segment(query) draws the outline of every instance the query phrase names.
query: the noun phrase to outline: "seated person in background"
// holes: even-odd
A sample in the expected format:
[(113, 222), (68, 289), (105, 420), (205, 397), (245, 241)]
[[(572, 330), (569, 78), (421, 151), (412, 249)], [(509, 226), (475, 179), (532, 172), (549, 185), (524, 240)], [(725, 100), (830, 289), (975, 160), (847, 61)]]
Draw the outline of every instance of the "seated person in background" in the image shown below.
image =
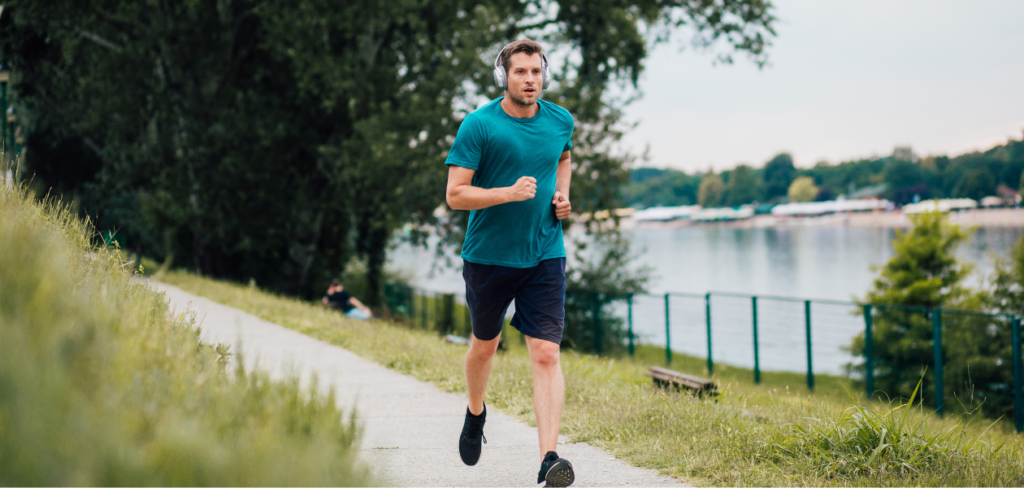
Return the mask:
[(344, 290), (342, 283), (335, 278), (330, 284), (326, 296), (322, 298), (322, 303), (332, 308), (340, 308), (348, 317), (366, 320), (372, 317), (372, 313), (370, 309), (364, 305), (357, 299)]

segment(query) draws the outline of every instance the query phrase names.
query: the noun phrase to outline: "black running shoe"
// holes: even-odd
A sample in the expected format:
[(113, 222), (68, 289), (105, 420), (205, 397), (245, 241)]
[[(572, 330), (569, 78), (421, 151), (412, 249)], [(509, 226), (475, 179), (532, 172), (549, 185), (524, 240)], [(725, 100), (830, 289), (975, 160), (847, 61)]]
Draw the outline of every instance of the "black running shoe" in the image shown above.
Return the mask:
[(467, 407), (466, 415), (462, 432), (459, 441), (459, 450), (461, 458), (466, 465), (474, 466), (480, 458), (482, 444), (487, 442), (482, 430), (486, 419), (486, 405), (484, 405), (484, 409), (480, 416), (473, 415)]
[(544, 457), (538, 477), (538, 483), (546, 482), (546, 487), (569, 487), (575, 480), (573, 468), (569, 461), (559, 457), (555, 451), (549, 451)]

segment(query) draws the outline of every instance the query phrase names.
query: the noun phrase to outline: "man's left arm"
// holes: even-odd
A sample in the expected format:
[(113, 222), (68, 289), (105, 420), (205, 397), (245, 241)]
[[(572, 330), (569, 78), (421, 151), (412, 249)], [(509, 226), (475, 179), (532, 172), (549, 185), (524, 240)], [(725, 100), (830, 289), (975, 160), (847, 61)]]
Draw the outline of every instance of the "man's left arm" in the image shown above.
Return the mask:
[(555, 215), (560, 220), (566, 219), (570, 215), (571, 209), (569, 198), (570, 185), (572, 172), (570, 151), (563, 152), (558, 163), (556, 174), (556, 190), (552, 202), (555, 207)]

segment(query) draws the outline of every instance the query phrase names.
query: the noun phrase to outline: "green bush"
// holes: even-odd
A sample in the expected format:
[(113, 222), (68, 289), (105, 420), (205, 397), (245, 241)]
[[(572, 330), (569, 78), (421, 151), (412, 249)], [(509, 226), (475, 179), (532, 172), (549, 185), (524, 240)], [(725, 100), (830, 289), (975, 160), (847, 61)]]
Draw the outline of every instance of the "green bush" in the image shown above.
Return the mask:
[[(939, 213), (928, 213), (912, 218), (914, 226), (909, 232), (898, 232), (893, 244), (895, 254), (880, 270), (880, 275), (862, 302), (875, 304), (873, 337), (876, 390), (892, 398), (908, 398), (924, 374), (923, 397), (930, 399), (935, 397), (933, 333), (933, 308), (978, 312), (974, 314), (942, 312), (942, 354), (946, 407), (960, 405), (965, 413), (979, 410), (992, 417), (1012, 414), (1012, 369), (1010, 359), (1010, 323), (1008, 319), (981, 313), (992, 308), (992, 298), (988, 292), (968, 288), (964, 282), (973, 270), (972, 265), (959, 263), (954, 253), (970, 236)], [(852, 349), (856, 355), (864, 356), (864, 337), (862, 333), (854, 341)], [(1012, 281), (1006, 266), (1001, 266), (1002, 281), (1005, 285)]]
[(120, 253), (90, 246), (91, 229), (57, 204), (38, 204), (17, 188), (0, 187), (0, 485), (364, 485), (370, 482), (367, 469), (357, 462), (358, 428), (336, 408), (333, 394), (318, 394), (315, 385), (306, 389), (293, 380), (275, 383), (262, 374), (244, 371), (240, 359), (230, 369), (228, 350), (202, 344), (191, 316), (170, 316), (163, 296), (130, 277)]

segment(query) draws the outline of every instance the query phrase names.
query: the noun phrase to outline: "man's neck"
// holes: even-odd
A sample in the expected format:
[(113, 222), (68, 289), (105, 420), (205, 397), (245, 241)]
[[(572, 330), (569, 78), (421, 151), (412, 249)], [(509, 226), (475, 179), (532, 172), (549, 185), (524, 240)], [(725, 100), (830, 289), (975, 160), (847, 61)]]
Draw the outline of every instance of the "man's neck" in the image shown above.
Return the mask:
[(533, 104), (526, 106), (516, 103), (506, 94), (500, 103), (500, 104), (503, 109), (509, 116), (517, 118), (530, 118), (536, 115), (539, 110), (539, 101)]

